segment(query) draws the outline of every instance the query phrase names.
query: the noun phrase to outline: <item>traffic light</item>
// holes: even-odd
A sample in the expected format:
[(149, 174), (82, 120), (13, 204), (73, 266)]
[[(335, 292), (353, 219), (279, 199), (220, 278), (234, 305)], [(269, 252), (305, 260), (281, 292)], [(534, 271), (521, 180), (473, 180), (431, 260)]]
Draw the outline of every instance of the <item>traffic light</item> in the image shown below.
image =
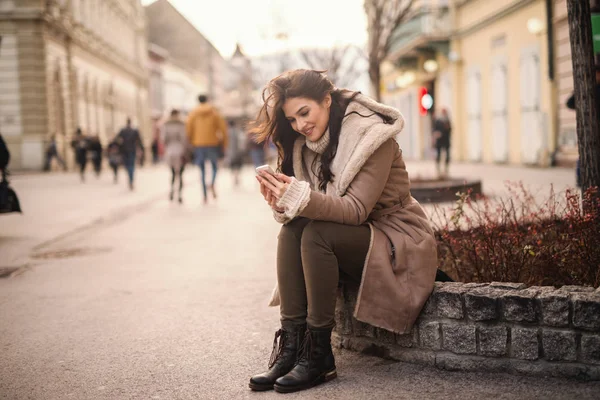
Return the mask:
[(418, 100), (419, 114), (422, 116), (426, 116), (428, 112), (433, 106), (433, 100), (432, 96), (428, 92), (427, 87), (419, 87), (418, 92)]

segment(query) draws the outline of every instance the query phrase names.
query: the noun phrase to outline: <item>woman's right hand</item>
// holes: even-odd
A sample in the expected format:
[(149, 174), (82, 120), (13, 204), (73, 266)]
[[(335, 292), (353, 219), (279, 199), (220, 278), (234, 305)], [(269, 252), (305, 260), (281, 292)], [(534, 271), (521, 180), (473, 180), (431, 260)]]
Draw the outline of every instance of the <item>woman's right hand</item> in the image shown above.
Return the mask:
[(268, 188), (262, 183), (258, 177), (256, 177), (256, 178), (260, 185), (260, 190), (265, 200), (273, 210), (282, 213), (286, 210), (277, 206), (277, 202), (278, 200)]

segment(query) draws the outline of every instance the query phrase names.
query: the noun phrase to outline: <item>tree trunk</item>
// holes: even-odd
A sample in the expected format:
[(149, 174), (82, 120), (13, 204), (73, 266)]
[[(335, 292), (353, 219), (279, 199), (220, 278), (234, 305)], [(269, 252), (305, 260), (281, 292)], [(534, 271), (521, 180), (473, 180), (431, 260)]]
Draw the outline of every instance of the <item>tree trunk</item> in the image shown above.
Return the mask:
[(381, 102), (381, 75), (380, 66), (379, 62), (375, 62), (374, 60), (370, 60), (369, 65), (369, 74), (371, 86), (372, 94), (376, 101)]
[(597, 98), (593, 48), (592, 41), (591, 18), (590, 5), (588, 1), (576, 0), (567, 0), (569, 29), (572, 57), (577, 126), (578, 147), (580, 159), (581, 182), (583, 192), (591, 187), (600, 187), (600, 141), (599, 116), (597, 106)]

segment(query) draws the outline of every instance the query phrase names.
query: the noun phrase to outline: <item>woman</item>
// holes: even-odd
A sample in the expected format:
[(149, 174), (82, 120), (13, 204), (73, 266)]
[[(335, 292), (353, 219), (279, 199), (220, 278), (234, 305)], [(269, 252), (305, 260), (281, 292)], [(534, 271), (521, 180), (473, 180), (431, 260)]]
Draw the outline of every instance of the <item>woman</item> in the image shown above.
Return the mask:
[(228, 133), (229, 137), (228, 144), (227, 153), (229, 160), (229, 164), (234, 180), (234, 186), (239, 186), (241, 169), (243, 165), (244, 151), (241, 138), (242, 139), (244, 135), (242, 128), (239, 128), (234, 120), (229, 120), (228, 125), (229, 126)]
[(174, 189), (176, 178), (179, 180), (178, 199), (179, 203), (182, 203), (183, 174), (184, 168), (184, 160), (188, 146), (185, 128), (185, 123), (179, 117), (179, 110), (173, 109), (168, 120), (164, 124), (162, 128), (161, 139), (165, 146), (165, 158), (168, 165), (170, 166), (172, 174), (170, 195), (169, 197), (172, 202), (174, 195)]
[(278, 350), (272, 354), (268, 372), (250, 378), (250, 387), (254, 390), (274, 389), (279, 392), (291, 392), (305, 389), (337, 377), (330, 341), (340, 272), (361, 283), (354, 316), (359, 320), (398, 333), (408, 332), (433, 288), (437, 260), (435, 239), (427, 218), (421, 207), (410, 195), (409, 178), (395, 137), (403, 128), (403, 117), (399, 112), (358, 93), (338, 89), (319, 71), (297, 70), (285, 73), (270, 82), (262, 95), (265, 103), (260, 111), (255, 131), (263, 141), (271, 139), (279, 149), (279, 173), (274, 176), (264, 173), (257, 177), (262, 195), (274, 211), (275, 220), (283, 224), (278, 240), (277, 257), (277, 275), (278, 287), (271, 305), (280, 305), (281, 327), (274, 339), (280, 338)]

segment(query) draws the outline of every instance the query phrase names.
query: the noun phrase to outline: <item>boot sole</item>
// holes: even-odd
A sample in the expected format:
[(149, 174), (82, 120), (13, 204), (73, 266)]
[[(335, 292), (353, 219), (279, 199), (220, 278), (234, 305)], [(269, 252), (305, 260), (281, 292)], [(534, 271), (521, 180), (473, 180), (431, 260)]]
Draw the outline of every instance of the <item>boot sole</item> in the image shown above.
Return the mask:
[(279, 393), (290, 393), (308, 389), (337, 378), (337, 372), (335, 369), (331, 371), (321, 375), (314, 380), (306, 384), (299, 386), (290, 387), (284, 386), (280, 386), (274, 383), (274, 390)]
[(273, 385), (263, 385), (257, 384), (250, 382), (249, 384), (249, 388), (254, 391), (266, 391), (273, 390)]

